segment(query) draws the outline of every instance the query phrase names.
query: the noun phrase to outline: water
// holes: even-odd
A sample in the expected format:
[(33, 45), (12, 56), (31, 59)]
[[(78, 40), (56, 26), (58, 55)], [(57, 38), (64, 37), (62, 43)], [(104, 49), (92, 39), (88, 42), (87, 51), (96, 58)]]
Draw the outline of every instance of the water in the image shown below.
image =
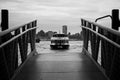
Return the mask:
[[(55, 55), (60, 53), (60, 55), (65, 55), (67, 53), (74, 53), (72, 54), (77, 53), (81, 53), (82, 52), (83, 42), (84, 41), (69, 41), (70, 46), (69, 49), (65, 50), (52, 50), (50, 47), (50, 43), (52, 42), (48, 41), (40, 41), (40, 43), (36, 43), (36, 49), (39, 55), (40, 54), (55, 54)], [(99, 51), (98, 61), (99, 65), (101, 61), (100, 53)], [(91, 50), (90, 41), (89, 44), (88, 50), (91, 55)], [(30, 52), (30, 43), (28, 46), (28, 55)], [(20, 53), (19, 56), (19, 65), (21, 62)]]
[(46, 54), (53, 53), (51, 54), (64, 53), (62, 52), (66, 53), (64, 52), (69, 53), (80, 53), (82, 50), (83, 41), (69, 41), (70, 46), (68, 50), (51, 50), (50, 45), (50, 41), (41, 41), (40, 43), (36, 43), (36, 47), (38, 54)]

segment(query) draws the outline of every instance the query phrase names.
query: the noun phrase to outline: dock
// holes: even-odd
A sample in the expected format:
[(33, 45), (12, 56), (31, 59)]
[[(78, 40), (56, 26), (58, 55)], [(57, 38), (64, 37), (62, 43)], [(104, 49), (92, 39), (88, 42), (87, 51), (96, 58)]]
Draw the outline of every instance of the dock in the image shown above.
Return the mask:
[(107, 80), (107, 79), (100, 70), (98, 66), (93, 62), (91, 58), (86, 55), (82, 53), (70, 53), (58, 54), (54, 54), (51, 53), (47, 54), (37, 55), (29, 59), (26, 63), (21, 69), (21, 70), (13, 80)]
[[(38, 26), (37, 25), (37, 20), (34, 20), (25, 24), (13, 28), (9, 28), (8, 21), (9, 23), (8, 10), (2, 10), (2, 19), (0, 37), (0, 80), (120, 80), (120, 32), (118, 31), (120, 24), (119, 15), (119, 11), (118, 9), (114, 9), (113, 11), (112, 9), (112, 15), (108, 15), (103, 17), (97, 18), (96, 21), (103, 18), (110, 17), (112, 22), (112, 28), (108, 28), (99, 24), (96, 22), (92, 22), (88, 20), (81, 18), (81, 22), (80, 26), (82, 30), (83, 43), (82, 50), (82, 51), (78, 53), (74, 52), (70, 53), (64, 52), (61, 54), (54, 54), (50, 52), (51, 53), (45, 54), (37, 54), (41, 52), (37, 52), (35, 42), (36, 44), (36, 30)], [(29, 54), (28, 51), (28, 44), (30, 48)], [(19, 61), (21, 61), (20, 65)], [(90, 43), (90, 48), (89, 46)]]

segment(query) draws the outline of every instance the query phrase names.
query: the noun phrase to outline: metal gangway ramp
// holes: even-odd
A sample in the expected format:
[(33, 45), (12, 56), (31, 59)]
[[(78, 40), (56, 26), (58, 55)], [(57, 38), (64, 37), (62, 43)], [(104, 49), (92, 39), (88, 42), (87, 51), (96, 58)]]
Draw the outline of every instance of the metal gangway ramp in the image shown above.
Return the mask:
[(107, 79), (103, 73), (102, 73), (98, 67), (93, 61), (92, 59), (83, 53), (68, 53), (56, 54), (48, 53), (50, 54), (46, 54), (38, 55), (34, 56), (28, 60), (22, 68), (21, 70), (16, 76), (13, 80), (107, 80)]

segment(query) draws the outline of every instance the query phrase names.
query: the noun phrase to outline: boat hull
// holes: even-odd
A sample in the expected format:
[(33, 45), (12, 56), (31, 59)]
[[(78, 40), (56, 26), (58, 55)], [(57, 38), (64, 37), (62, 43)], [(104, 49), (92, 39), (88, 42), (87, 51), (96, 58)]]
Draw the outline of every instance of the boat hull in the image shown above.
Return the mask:
[(50, 45), (51, 49), (69, 49), (69, 45)]

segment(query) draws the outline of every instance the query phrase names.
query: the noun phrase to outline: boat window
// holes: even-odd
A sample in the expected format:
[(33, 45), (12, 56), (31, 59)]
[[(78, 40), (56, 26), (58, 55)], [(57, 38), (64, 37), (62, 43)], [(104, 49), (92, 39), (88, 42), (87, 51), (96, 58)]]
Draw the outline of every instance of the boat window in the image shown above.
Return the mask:
[(52, 40), (51, 43), (68, 43), (70, 41), (66, 40)]
[(55, 34), (57, 35), (53, 35), (53, 37), (67, 37), (67, 35), (63, 34)]

